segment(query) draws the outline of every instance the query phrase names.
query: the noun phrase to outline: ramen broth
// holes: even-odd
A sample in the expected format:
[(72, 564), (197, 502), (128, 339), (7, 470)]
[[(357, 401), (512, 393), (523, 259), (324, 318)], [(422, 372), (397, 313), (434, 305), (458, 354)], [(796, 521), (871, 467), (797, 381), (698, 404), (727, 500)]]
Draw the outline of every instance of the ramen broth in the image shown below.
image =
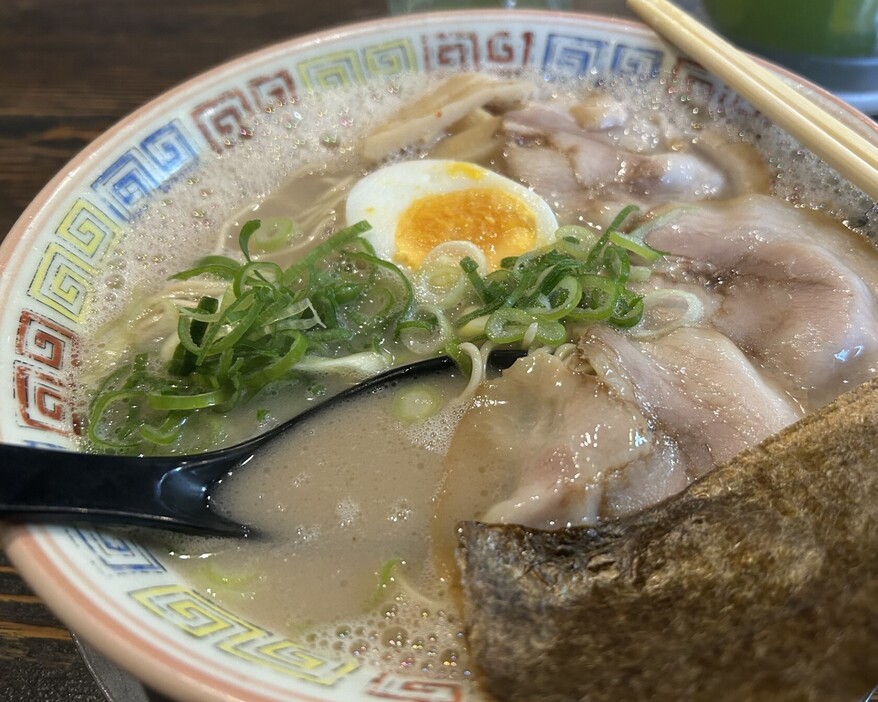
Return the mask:
[[(444, 449), (465, 406), (457, 402), (466, 381), (455, 372), (402, 381), (320, 412), (272, 444), (249, 463), (232, 471), (212, 496), (214, 508), (252, 526), (264, 536), (255, 540), (191, 540), (174, 547), (172, 554), (181, 573), (251, 620), (269, 622), (302, 637), (309, 645), (330, 655), (348, 654), (403, 670), (464, 677), (467, 664), (461, 623), (449, 595), (450, 583), (433, 569), (430, 534), (437, 490), (442, 478)], [(426, 402), (436, 410), (429, 418), (414, 422), (405, 406)]]
[[(852, 337), (844, 357), (814, 370), (795, 350), (795, 328), (774, 347), (733, 324), (751, 293), (770, 283), (766, 298), (781, 304), (795, 291), (772, 282), (787, 260), (807, 263), (820, 245), (786, 256), (781, 247), (804, 236), (829, 237), (833, 268), (815, 263), (808, 279), (839, 278), (838, 269), (859, 271), (847, 313), (874, 321), (876, 254), (867, 237), (870, 202), (766, 122), (747, 113), (715, 119), (698, 101), (678, 94), (661, 80), (649, 88), (611, 85), (604, 91), (534, 80), (529, 90), (474, 108), (434, 138), (407, 145), (381, 131), (386, 120), (425, 91), (420, 78), (365, 87), (358, 95), (333, 94), (269, 112), (250, 138), (149, 210), (125, 239), (106, 278), (93, 319), (96, 328), (109, 321), (110, 333), (94, 331), (91, 358), (104, 370), (143, 347), (169, 355), (175, 343), (175, 325), (163, 315), (168, 303), (193, 305), (202, 294), (217, 294), (209, 281), (196, 290), (181, 284), (172, 295), (163, 280), (204, 252), (230, 253), (243, 223), (256, 217), (292, 217), (297, 224), (292, 246), (276, 255), (286, 266), (345, 224), (346, 195), (365, 177), (388, 163), (439, 157), (477, 163), (527, 186), (548, 204), (559, 225), (579, 224), (603, 230), (624, 205), (637, 204), (643, 213), (675, 216), (652, 233), (667, 251), (699, 220), (725, 223), (745, 212), (735, 231), (756, 262), (730, 256), (717, 264), (675, 255), (658, 262), (633, 286), (640, 295), (673, 288), (692, 320), (650, 335), (580, 327), (572, 340), (580, 346), (555, 355), (553, 347), (485, 388), (474, 405), (456, 401), (467, 379), (433, 381), (429, 393), (441, 395), (444, 409), (423, 422), (400, 421), (398, 399), (407, 386), (389, 388), (315, 417), (225, 480), (215, 498), (218, 509), (278, 539), (240, 542), (169, 537), (169, 559), (188, 580), (235, 612), (300, 639), (312, 648), (406, 671), (465, 678), (472, 672), (453, 591), (451, 558), (456, 520), (486, 516), (548, 528), (587, 523), (645, 507), (682, 488), (710, 467), (875, 373), (875, 336)], [(272, 387), (249, 406), (234, 410), (211, 440), (223, 444), (263, 430), (360, 377), (315, 375)], [(564, 402), (548, 397), (553, 388), (608, 404), (579, 407), (598, 416), (593, 425), (521, 452), (517, 447), (538, 425), (541, 439), (563, 427)], [(742, 429), (726, 431), (720, 394), (732, 387), (735, 407), (765, 410)], [(636, 469), (590, 452), (612, 433), (611, 416), (622, 426), (615, 452)], [(679, 308), (650, 307), (640, 328), (665, 326), (682, 317)], [(390, 339), (385, 351), (396, 364), (415, 356)], [(371, 154), (360, 137), (369, 131), (388, 150)], [(721, 446), (700, 442), (702, 428), (717, 428)], [(808, 348), (831, 335), (814, 322)], [(143, 288), (156, 294), (146, 305), (129, 303)], [(111, 320), (120, 317), (134, 322), (133, 332), (120, 332)], [(560, 468), (562, 478), (548, 478), (531, 467)], [(366, 120), (350, 106), (372, 105), (375, 116)], [(530, 485), (549, 483), (550, 499), (533, 492)], [(561, 512), (545, 514), (541, 505), (561, 504)], [(808, 299), (823, 300), (822, 290), (807, 289)], [(750, 227), (745, 217), (749, 210), (762, 214)], [(673, 424), (682, 417), (695, 417), (687, 427)], [(781, 307), (771, 318), (794, 318)], [(818, 387), (815, 372), (831, 379)], [(645, 400), (640, 392), (662, 386)], [(801, 377), (784, 364), (801, 365)], [(168, 246), (183, 231), (180, 247)]]

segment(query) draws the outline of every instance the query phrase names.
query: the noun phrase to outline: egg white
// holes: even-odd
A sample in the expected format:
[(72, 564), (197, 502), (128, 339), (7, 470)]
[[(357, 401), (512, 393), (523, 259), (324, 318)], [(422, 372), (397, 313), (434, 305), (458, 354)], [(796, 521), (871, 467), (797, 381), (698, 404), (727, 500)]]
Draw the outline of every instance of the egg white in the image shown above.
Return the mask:
[(554, 242), (554, 234), (558, 227), (557, 219), (547, 203), (528, 188), (488, 169), (469, 163), (446, 160), (419, 160), (393, 164), (377, 170), (360, 180), (351, 190), (346, 200), (346, 217), (348, 224), (366, 219), (373, 228), (363, 236), (374, 246), (377, 255), (389, 260), (396, 260), (397, 246), (396, 239), (400, 218), (413, 203), (424, 197), (471, 189), (493, 189), (513, 197), (533, 215), (535, 222), (535, 237), (534, 248)]

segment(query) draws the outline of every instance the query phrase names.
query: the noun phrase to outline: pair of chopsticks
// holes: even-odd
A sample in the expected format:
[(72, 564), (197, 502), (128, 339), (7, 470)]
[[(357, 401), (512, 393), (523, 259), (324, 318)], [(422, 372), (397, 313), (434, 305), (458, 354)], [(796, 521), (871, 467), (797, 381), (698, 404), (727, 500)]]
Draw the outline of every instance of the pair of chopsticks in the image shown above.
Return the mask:
[(666, 0), (627, 0), (629, 7), (660, 35), (722, 79), (770, 119), (784, 129), (874, 200), (878, 201), (878, 148), (834, 116), (796, 90), (773, 73), (671, 3)]

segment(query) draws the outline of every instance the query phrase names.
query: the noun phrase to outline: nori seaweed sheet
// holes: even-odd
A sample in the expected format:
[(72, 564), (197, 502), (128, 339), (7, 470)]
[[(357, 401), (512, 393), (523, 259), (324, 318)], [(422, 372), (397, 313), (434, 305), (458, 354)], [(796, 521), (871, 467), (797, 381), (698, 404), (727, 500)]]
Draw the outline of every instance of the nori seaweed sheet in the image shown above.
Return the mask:
[(503, 702), (662, 700), (854, 702), (863, 698), (878, 680), (878, 380), (874, 380), (853, 391), (707, 475), (680, 494), (644, 512), (598, 526), (552, 531), (470, 522), (462, 523), (457, 553), (469, 646), (476, 662), (478, 679), (489, 693)]

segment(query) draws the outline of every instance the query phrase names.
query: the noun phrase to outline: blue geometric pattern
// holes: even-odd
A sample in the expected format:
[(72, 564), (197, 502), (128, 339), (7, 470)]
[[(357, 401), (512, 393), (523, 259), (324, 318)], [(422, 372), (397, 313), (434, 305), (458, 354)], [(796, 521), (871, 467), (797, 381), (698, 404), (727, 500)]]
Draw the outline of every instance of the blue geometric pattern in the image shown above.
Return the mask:
[(602, 68), (606, 63), (605, 54), (609, 43), (603, 40), (586, 38), (578, 35), (566, 35), (550, 33), (547, 37), (547, 42), (542, 65), (543, 73), (549, 78), (578, 78), (593, 70)]
[(77, 528), (69, 528), (68, 532), (72, 539), (90, 552), (91, 557), (98, 567), (105, 572), (115, 574), (159, 572), (166, 572), (165, 568), (148, 549), (133, 541), (128, 540), (111, 533)]
[(611, 71), (615, 74), (633, 75), (643, 78), (654, 78), (659, 74), (664, 56), (664, 52), (660, 50), (634, 46), (621, 45), (616, 45), (611, 64)]
[(23, 441), (23, 445), (35, 448), (41, 448), (55, 450), (69, 450), (69, 446), (65, 446), (58, 444), (44, 441), (30, 440)]
[(91, 187), (109, 207), (112, 212), (123, 220), (131, 219), (137, 205), (145, 200), (158, 186), (159, 182), (152, 173), (138, 149), (131, 148), (109, 167), (92, 183)]
[(161, 174), (160, 180), (164, 186), (171, 179), (182, 171), (189, 168), (197, 162), (197, 154), (184, 133), (182, 125), (179, 120), (174, 120), (151, 134), (141, 141), (140, 146), (143, 152), (151, 161), (157, 172)]
[(174, 178), (197, 162), (197, 155), (179, 120), (175, 120), (154, 131), (141, 141), (139, 146), (130, 148), (92, 182), (91, 187), (115, 215), (124, 221), (133, 219), (150, 195), (159, 188), (165, 188)]

